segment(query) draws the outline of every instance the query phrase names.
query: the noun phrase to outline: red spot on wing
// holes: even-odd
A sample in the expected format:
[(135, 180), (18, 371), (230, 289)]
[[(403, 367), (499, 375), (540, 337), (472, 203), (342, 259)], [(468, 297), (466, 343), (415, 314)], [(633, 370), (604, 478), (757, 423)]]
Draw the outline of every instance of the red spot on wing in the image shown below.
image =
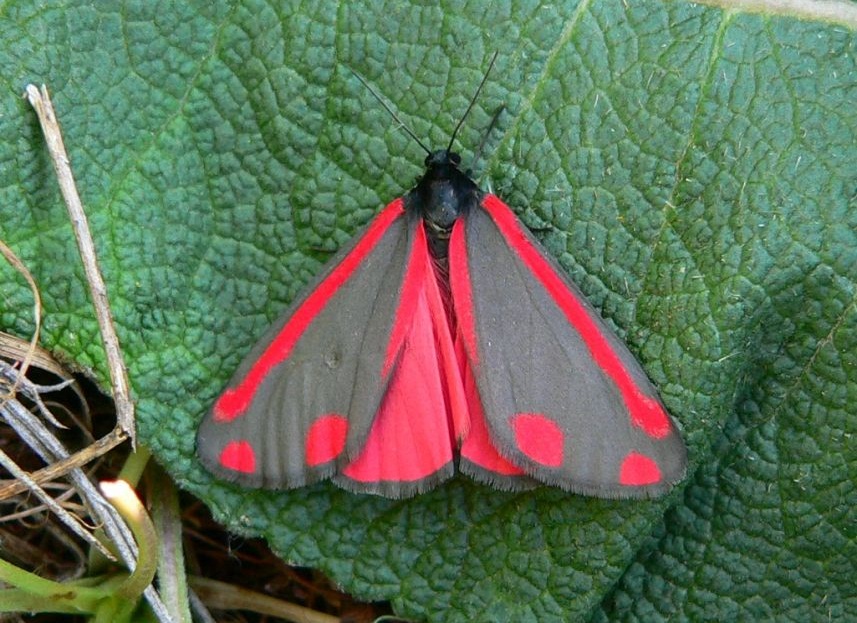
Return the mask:
[(615, 383), (629, 412), (632, 423), (653, 438), (663, 438), (671, 432), (671, 426), (667, 415), (658, 401), (642, 393), (625, 368), (620, 358), (614, 351), (595, 320), (590, 315), (586, 307), (569, 289), (551, 265), (525, 234), (513, 212), (496, 196), (487, 194), (482, 205), (489, 214), (507, 242), (533, 274), (545, 288), (584, 341), (597, 364)]
[(244, 440), (235, 440), (226, 444), (220, 454), (219, 461), (222, 467), (235, 471), (243, 473), (254, 473), (256, 469), (256, 459), (254, 450), (248, 441)]
[(520, 450), (532, 460), (549, 467), (559, 467), (563, 464), (564, 436), (562, 431), (554, 421), (542, 414), (536, 413), (519, 413), (512, 417), (510, 422), (515, 436), (516, 444)]
[(627, 454), (621, 466), (619, 480), (620, 484), (630, 486), (638, 486), (654, 484), (660, 482), (662, 478), (660, 469), (654, 460), (642, 454), (632, 451)]
[(315, 466), (327, 463), (338, 457), (345, 447), (348, 423), (344, 416), (336, 414), (329, 414), (320, 417), (312, 423), (306, 435), (305, 460), (308, 466)]
[(392, 223), (404, 213), (403, 202), (401, 198), (392, 202), (373, 220), (364, 234), (351, 251), (301, 304), (280, 332), (237, 386), (226, 390), (215, 403), (213, 410), (214, 420), (220, 422), (227, 422), (243, 415), (252, 401), (256, 391), (271, 370), (287, 358), (295, 344), (315, 317), (326, 305), (330, 299), (351, 276), (382, 237)]
[(358, 482), (412, 482), (430, 476), (452, 461), (455, 441), (466, 421), (466, 407), (449, 328), (435, 274), (432, 268), (424, 229), (421, 224), (416, 228), (411, 254), (405, 274), (405, 282), (391, 338), (401, 345), (397, 352), (389, 348), (387, 356), (393, 369), (384, 398), (360, 453), (341, 473)]

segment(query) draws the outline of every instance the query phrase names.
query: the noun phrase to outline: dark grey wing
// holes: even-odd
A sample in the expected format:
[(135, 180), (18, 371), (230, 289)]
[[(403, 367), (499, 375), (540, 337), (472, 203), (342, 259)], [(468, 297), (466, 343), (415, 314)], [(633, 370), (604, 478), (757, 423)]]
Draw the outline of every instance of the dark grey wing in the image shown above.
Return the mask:
[[(451, 289), (461, 337), (465, 345), (481, 403), (488, 435), (499, 454), (536, 480), (575, 492), (602, 497), (642, 497), (661, 493), (683, 477), (686, 467), (686, 449), (675, 425), (661, 403), (655, 389), (636, 360), (509, 209), (497, 198), (488, 194), (481, 207), (466, 215), (461, 232), (454, 232), (450, 248)], [(468, 439), (463, 440), (461, 469), (477, 478), (510, 488), (506, 475), (480, 465), (480, 453), (468, 459)]]
[(213, 474), (242, 484), (275, 488), (294, 488), (329, 477), (347, 462), (349, 449), (358, 448), (367, 437), (394, 365), (385, 365), (389, 336), (397, 307), (414, 222), (404, 214), (401, 199), (389, 204), (349, 246), (341, 250), (249, 353), (199, 428), (196, 447), (203, 463)]

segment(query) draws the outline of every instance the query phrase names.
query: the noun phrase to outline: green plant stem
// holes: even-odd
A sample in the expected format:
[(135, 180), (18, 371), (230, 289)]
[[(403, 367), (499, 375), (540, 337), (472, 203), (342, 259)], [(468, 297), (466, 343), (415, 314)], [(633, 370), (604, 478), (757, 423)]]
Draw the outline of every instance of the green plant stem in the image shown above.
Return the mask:
[(105, 481), (99, 484), (104, 495), (117, 510), (129, 526), (137, 543), (139, 552), (137, 562), (133, 571), (117, 589), (117, 594), (129, 600), (136, 601), (147, 587), (152, 583), (157, 567), (158, 538), (153, 524), (139, 499), (129, 484), (121, 479), (116, 481)]
[(151, 452), (145, 447), (140, 444), (134, 452), (130, 453), (123, 466), (117, 479), (126, 482), (135, 487), (139, 484), (142, 475), (151, 457)]
[(0, 558), (0, 581), (16, 587), (21, 590), (12, 590), (0, 591), (0, 612), (11, 612), (18, 608), (29, 611), (52, 612), (95, 612), (99, 602), (109, 595), (103, 587), (93, 588), (62, 583), (49, 580), (15, 566)]

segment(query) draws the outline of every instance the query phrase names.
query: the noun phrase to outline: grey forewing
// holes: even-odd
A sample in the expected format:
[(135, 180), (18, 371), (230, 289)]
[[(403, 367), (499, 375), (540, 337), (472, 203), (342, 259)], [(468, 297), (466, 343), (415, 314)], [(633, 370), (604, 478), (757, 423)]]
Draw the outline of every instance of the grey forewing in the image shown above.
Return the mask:
[[(213, 455), (202, 457), (210, 469), (226, 478), (258, 486), (295, 487), (328, 477), (336, 471), (335, 463), (310, 470), (305, 463), (304, 443), (309, 426), (320, 416), (333, 413), (346, 416), (349, 423), (348, 448), (359, 447), (366, 437), (386, 387), (386, 380), (381, 375), (409, 248), (408, 217), (402, 216), (392, 224), (350, 277), (331, 297), (326, 305), (315, 317), (295, 344), (289, 357), (273, 369), (258, 388), (253, 401), (244, 415), (227, 424), (216, 424), (209, 413), (200, 429), (201, 449)], [(332, 271), (353, 247), (353, 242), (333, 258), (321, 275), (313, 281), (252, 349), (234, 375), (229, 387), (235, 386), (262, 355), (305, 299)], [(219, 467), (217, 457), (221, 448), (231, 439), (247, 439), (256, 450), (259, 467), (255, 475), (237, 474)]]
[[(620, 392), (594, 361), (586, 345), (549, 294), (507, 244), (489, 215), (480, 208), (469, 213), (465, 226), (478, 348), (478, 363), (475, 374), (490, 433), (502, 453), (543, 482), (560, 485), (557, 471), (545, 468), (531, 461), (516, 448), (509, 418), (516, 413), (541, 413), (553, 419), (566, 435), (565, 462), (558, 470), (575, 491), (583, 493), (630, 495), (628, 488), (618, 486), (618, 466), (630, 448), (658, 459), (667, 481), (679, 479), (684, 468), (682, 442), (676, 433), (655, 441), (630, 423)], [(632, 376), (646, 394), (656, 398), (657, 394), (645, 374), (621, 341), (614, 336), (573, 285), (566, 283), (585, 305)]]

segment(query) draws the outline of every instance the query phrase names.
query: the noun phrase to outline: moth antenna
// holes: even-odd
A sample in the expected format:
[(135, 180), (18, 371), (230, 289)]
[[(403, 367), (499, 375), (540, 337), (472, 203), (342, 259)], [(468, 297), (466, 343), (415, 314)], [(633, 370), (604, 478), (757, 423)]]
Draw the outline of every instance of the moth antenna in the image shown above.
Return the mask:
[(446, 151), (449, 152), (452, 148), (458, 132), (469, 114), (482, 90), (493, 67), (498, 55), (498, 51), (495, 51), (490, 61), (489, 66), (484, 75), (464, 114), (458, 123), (452, 135)]
[(361, 83), (377, 100), (386, 110), (400, 126), (429, 156), (431, 152), (423, 143), (403, 120), (399, 117), (397, 113), (365, 79), (358, 73), (349, 67), (350, 70)]
[(497, 109), (493, 115), (488, 127), (485, 132), (471, 164), (471, 168), (467, 171), (467, 175), (471, 176), (478, 163), (481, 158), (489, 137), (496, 126), (499, 118), (505, 109), (505, 103), (502, 103)]

